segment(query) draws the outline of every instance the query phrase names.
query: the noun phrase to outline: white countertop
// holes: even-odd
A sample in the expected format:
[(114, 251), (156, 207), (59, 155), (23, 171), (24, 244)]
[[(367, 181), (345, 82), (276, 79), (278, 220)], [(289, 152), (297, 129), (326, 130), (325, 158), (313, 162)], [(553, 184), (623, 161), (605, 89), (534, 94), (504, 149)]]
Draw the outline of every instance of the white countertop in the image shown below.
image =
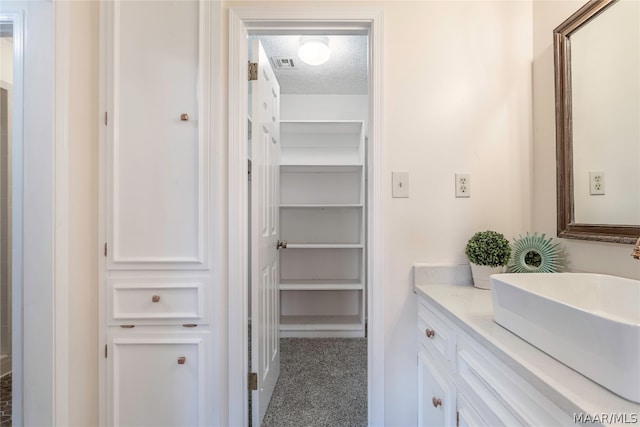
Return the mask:
[(602, 387), (541, 351), (494, 322), (491, 291), (478, 289), (466, 284), (461, 285), (432, 283), (423, 284), (416, 269), (416, 282), (414, 287), (417, 294), (424, 297), (457, 326), (481, 344), (489, 351), (562, 409), (572, 418), (574, 413), (585, 413), (590, 414), (613, 413), (636, 414), (640, 413), (640, 405), (622, 398)]

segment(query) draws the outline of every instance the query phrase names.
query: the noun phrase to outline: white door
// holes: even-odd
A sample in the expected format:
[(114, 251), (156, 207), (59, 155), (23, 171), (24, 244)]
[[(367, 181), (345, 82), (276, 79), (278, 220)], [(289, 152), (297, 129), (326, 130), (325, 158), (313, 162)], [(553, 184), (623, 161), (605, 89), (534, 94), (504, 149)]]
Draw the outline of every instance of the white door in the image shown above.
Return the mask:
[(258, 64), (257, 80), (252, 81), (252, 118), (251, 241), (251, 307), (252, 330), (251, 340), (252, 352), (252, 372), (257, 373), (258, 389), (252, 392), (252, 425), (260, 427), (280, 372), (279, 335), (279, 260), (277, 247), (279, 235), (279, 124), (280, 88), (268, 59), (259, 41), (255, 39), (252, 43), (252, 55), (251, 62)]

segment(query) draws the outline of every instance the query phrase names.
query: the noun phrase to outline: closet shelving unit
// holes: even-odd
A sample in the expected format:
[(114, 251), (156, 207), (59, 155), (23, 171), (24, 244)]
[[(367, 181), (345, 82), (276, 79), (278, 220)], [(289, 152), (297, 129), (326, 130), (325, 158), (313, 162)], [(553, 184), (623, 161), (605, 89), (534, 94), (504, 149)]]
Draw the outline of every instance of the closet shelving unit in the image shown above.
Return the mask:
[(361, 337), (365, 335), (365, 297), (366, 285), (365, 266), (366, 262), (365, 235), (366, 218), (364, 121), (281, 121), (280, 212), (280, 225), (281, 239), (288, 241), (288, 247), (280, 253), (280, 332), (282, 337)]

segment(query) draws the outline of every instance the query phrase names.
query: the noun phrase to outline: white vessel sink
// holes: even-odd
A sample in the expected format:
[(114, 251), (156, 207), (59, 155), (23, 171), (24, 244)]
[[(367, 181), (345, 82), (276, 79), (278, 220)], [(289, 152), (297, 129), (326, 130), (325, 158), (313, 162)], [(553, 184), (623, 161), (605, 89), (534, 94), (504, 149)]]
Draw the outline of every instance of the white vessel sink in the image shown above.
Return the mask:
[(566, 365), (613, 392), (633, 402), (640, 403), (640, 281), (605, 275), (573, 273), (534, 273), (528, 274), (497, 274), (491, 276), (493, 305), (495, 321), (499, 324)]

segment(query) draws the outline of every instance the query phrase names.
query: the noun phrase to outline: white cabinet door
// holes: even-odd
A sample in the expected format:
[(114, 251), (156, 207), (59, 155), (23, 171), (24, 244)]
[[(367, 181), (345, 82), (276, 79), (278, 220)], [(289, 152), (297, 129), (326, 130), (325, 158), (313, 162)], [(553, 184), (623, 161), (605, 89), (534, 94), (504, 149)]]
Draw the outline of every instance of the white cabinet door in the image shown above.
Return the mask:
[(211, 46), (216, 32), (212, 31), (212, 2), (191, 0), (101, 2), (102, 93), (103, 119), (100, 157), (100, 225), (104, 254), (100, 254), (100, 340), (107, 349), (101, 365), (101, 425), (175, 426), (213, 425), (215, 416), (210, 399), (203, 405), (203, 396), (209, 396), (221, 373), (201, 366), (212, 366), (212, 362), (205, 360), (205, 349), (213, 345), (213, 327), (210, 321), (213, 273), (211, 269), (213, 236), (209, 223), (211, 199), (209, 179), (210, 155)]
[(107, 122), (106, 167), (108, 266), (109, 270), (130, 269), (206, 269), (209, 232), (207, 228), (208, 188), (208, 84), (207, 22), (200, 17), (206, 16), (207, 2), (166, 0), (109, 2), (104, 8), (110, 30), (107, 39)]
[(444, 378), (439, 374), (435, 364), (429, 361), (425, 353), (420, 352), (418, 358), (418, 426), (423, 427), (444, 427), (456, 425), (456, 398), (455, 389), (451, 381)]
[(206, 404), (204, 395), (206, 376), (203, 371), (206, 357), (204, 337), (185, 337), (177, 335), (132, 336), (122, 333), (112, 340), (111, 346), (110, 365), (112, 384), (111, 391), (112, 408), (108, 425), (119, 426), (200, 426), (205, 425), (203, 409)]
[(484, 421), (463, 394), (458, 393), (457, 400), (457, 419), (459, 427), (492, 427)]
[(257, 64), (257, 80), (252, 82), (252, 126), (251, 239), (251, 251), (252, 351), (252, 371), (257, 373), (258, 389), (252, 395), (252, 421), (254, 426), (260, 426), (265, 414), (280, 372), (279, 333), (278, 247), (279, 231), (279, 160), (280, 153), (279, 140), (279, 129), (280, 89), (277, 80), (259, 40), (254, 40), (252, 48), (252, 62)]

